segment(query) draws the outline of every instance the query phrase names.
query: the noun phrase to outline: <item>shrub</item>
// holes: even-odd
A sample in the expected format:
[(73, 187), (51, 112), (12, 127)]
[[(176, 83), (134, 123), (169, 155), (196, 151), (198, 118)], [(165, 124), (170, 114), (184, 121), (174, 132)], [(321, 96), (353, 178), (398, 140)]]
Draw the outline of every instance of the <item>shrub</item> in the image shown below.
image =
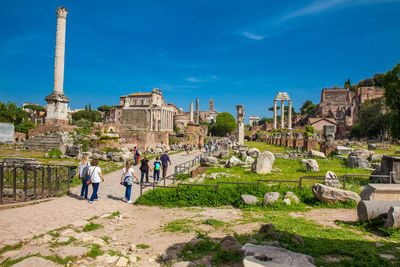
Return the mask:
[(48, 154), (50, 158), (57, 157), (55, 158), (60, 158), (62, 156), (62, 152), (58, 149), (53, 149), (49, 151)]

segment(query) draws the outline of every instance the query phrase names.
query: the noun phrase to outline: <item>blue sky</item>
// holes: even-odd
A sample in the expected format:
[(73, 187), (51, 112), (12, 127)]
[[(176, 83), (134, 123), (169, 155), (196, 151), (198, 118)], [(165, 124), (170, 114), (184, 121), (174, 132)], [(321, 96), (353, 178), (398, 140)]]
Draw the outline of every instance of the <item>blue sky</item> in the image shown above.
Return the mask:
[(319, 103), (321, 88), (342, 85), (349, 78), (355, 83), (376, 73), (387, 71), (400, 61), (400, 21), (398, 17), (400, 0), (388, 0), (244, 1), (229, 0), (223, 1), (160, 1), (151, 0), (131, 1), (106, 1), (2, 0), (0, 11), (0, 101), (33, 102), (44, 105), (44, 97), (52, 92), (56, 20), (55, 8), (62, 5), (68, 7), (66, 46), (64, 92), (71, 99), (70, 108), (80, 108), (90, 102), (95, 107), (105, 104), (111, 105), (119, 103), (119, 96), (133, 92), (148, 91), (155, 87), (162, 89), (167, 100), (188, 111), (190, 102), (199, 97), (201, 110), (208, 110), (208, 100), (213, 97), (217, 111), (227, 111), (235, 114), (235, 104), (244, 104), (247, 119), (250, 115), (271, 116), (268, 107), (272, 106), (274, 96), (280, 91), (287, 91), (292, 98), (296, 110), (308, 99)]

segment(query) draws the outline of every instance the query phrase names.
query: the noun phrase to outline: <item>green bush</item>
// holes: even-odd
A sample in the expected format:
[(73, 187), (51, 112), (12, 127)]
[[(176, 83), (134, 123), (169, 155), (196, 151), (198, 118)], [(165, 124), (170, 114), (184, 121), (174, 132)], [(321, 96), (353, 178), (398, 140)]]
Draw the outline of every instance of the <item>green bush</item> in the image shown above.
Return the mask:
[(53, 149), (49, 151), (48, 154), (50, 158), (57, 157), (55, 158), (60, 158), (62, 156), (62, 152), (58, 149)]

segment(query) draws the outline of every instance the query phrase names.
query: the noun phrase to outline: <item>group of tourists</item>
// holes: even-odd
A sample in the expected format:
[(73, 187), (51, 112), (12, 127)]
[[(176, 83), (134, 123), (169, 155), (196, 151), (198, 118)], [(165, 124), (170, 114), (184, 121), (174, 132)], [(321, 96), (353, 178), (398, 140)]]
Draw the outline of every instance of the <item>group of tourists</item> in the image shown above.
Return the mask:
[[(101, 169), (98, 165), (98, 159), (93, 159), (90, 163), (88, 154), (84, 154), (80, 163), (79, 164), (79, 177), (82, 181), (82, 185), (80, 197), (88, 200), (88, 190), (90, 183), (93, 188), (93, 192), (89, 200), (89, 204), (98, 200), (98, 191), (100, 182), (104, 182), (104, 178)], [(149, 179), (149, 172), (153, 170), (153, 183), (160, 183), (160, 173), (162, 170), (162, 178), (165, 179), (167, 175), (168, 165), (171, 165), (171, 161), (166, 151), (161, 157), (157, 156), (151, 167), (149, 160), (145, 154), (141, 160), (139, 169), (141, 173), (140, 184), (150, 184)], [(120, 184), (125, 187), (125, 196), (124, 200), (128, 203), (132, 203), (131, 198), (132, 187), (135, 181), (139, 184), (139, 180), (135, 173), (130, 160), (127, 160), (121, 174)], [(133, 166), (135, 166), (139, 163), (140, 155), (139, 151), (135, 147), (134, 152)]]

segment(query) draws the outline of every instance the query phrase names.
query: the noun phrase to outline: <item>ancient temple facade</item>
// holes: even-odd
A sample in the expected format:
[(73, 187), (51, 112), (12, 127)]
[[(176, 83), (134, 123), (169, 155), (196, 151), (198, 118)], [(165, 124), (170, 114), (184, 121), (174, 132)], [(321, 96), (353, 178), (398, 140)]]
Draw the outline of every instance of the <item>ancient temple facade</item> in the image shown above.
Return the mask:
[(172, 132), (173, 130), (174, 108), (166, 103), (162, 95), (162, 91), (156, 88), (152, 92), (144, 93), (139, 92), (126, 95), (120, 97), (120, 103), (112, 110), (107, 118), (107, 122), (114, 122), (120, 130), (137, 131), (160, 132)]

